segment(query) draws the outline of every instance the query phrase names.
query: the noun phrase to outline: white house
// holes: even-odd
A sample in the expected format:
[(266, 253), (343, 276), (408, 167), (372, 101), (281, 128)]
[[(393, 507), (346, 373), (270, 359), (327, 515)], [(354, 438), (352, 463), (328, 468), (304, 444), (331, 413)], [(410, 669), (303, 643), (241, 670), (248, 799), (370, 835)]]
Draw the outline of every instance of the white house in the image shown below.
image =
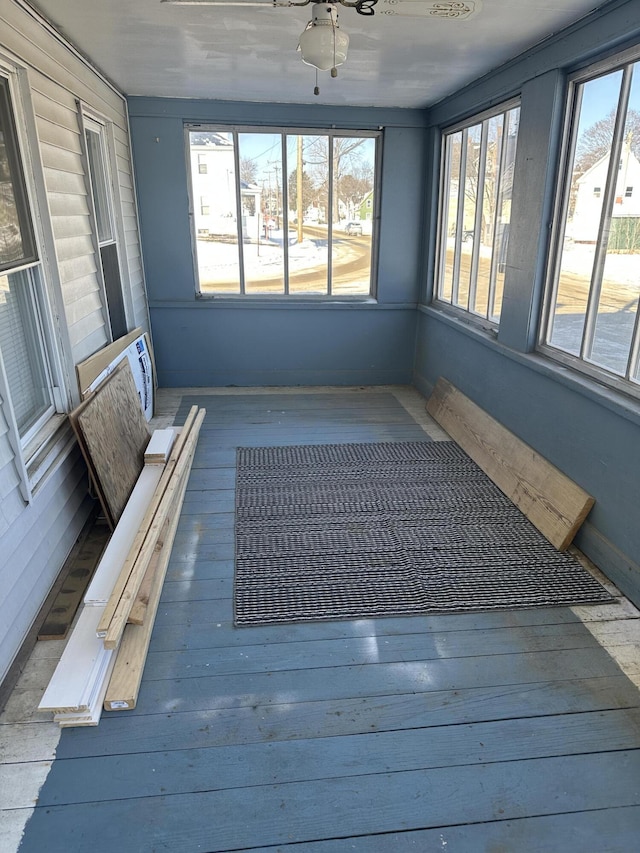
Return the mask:
[[(224, 134), (208, 131), (191, 133), (190, 147), (191, 157), (191, 178), (193, 190), (195, 227), (198, 237), (219, 236), (228, 236), (236, 234), (237, 212), (235, 198), (235, 157), (233, 143)], [(261, 190), (257, 185), (241, 180), (241, 198), (243, 233), (248, 240), (260, 234)]]
[[(587, 243), (594, 243), (597, 239), (602, 210), (603, 194), (609, 167), (609, 153), (599, 160), (581, 176), (577, 183), (577, 191), (573, 219), (569, 224), (572, 237), (576, 242)], [(629, 139), (624, 147), (619, 165), (612, 214), (612, 219), (627, 217), (640, 217), (640, 162), (631, 150)]]

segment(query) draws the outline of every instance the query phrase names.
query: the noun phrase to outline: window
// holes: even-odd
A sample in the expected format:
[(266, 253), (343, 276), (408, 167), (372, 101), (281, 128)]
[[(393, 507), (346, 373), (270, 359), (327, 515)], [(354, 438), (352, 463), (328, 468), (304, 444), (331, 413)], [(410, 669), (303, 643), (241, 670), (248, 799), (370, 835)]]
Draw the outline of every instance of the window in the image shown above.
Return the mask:
[(91, 193), (93, 200), (98, 243), (112, 337), (115, 340), (128, 332), (123, 296), (114, 215), (114, 203), (108, 158), (106, 126), (88, 117), (84, 116), (85, 137)]
[[(367, 297), (372, 293), (373, 263), (375, 184), (377, 170), (379, 133), (361, 132), (351, 134), (335, 131), (319, 131), (191, 126), (187, 128), (191, 186), (192, 218), (199, 294), (207, 296), (240, 296)], [(368, 206), (370, 212), (361, 234), (351, 233), (347, 223), (364, 218)], [(207, 172), (200, 169), (204, 155), (207, 159)]]
[(599, 186), (595, 186), (593, 190), (593, 194), (595, 198), (600, 198), (601, 194), (601, 187)]
[(206, 155), (200, 154), (198, 156), (198, 170), (199, 174), (207, 174), (207, 168)]
[(436, 288), (436, 299), (494, 323), (499, 322), (504, 284), (515, 158), (520, 109), (516, 103), (511, 103), (494, 112), (470, 120), (463, 125), (446, 130), (443, 134)]
[(24, 450), (33, 443), (39, 432), (56, 412), (56, 384), (54, 377), (50, 334), (43, 272), (39, 259), (27, 185), (23, 169), (16, 122), (8, 77), (0, 76), (0, 218), (0, 402), (8, 403), (9, 427), (17, 443)]
[[(640, 205), (633, 199), (633, 185), (640, 174), (640, 62), (634, 61), (587, 70), (571, 82), (562, 187), (557, 206), (556, 225), (540, 347), (548, 354), (617, 387), (637, 392), (640, 381), (640, 323), (638, 319), (638, 268), (640, 264)], [(602, 189), (601, 195), (596, 196), (587, 189), (594, 186), (594, 179)]]

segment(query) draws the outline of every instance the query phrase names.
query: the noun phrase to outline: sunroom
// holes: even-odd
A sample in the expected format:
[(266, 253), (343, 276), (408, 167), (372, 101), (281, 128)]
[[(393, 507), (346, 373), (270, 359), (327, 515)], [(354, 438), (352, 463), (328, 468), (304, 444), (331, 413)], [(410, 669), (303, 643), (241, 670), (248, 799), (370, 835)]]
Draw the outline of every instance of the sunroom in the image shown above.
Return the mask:
[[(423, 0), (299, 3), (145, 0), (0, 0), (0, 530), (1, 807), (6, 851), (191, 851), (582, 850), (633, 851), (640, 832), (640, 264), (640, 0), (569, 3)], [(241, 457), (251, 478), (267, 448), (306, 459), (365, 446), (351, 489), (369, 498), (364, 472), (393, 469), (400, 446), (441, 447), (451, 439), (425, 407), (444, 380), (594, 499), (573, 543), (604, 591), (601, 604), (557, 600), (500, 606), (475, 606), (382, 612), (356, 589), (367, 562), (356, 546), (352, 590), (337, 610), (322, 610), (333, 585), (319, 574), (308, 609), (244, 624), (238, 614)], [(152, 343), (156, 384), (154, 426), (181, 425), (193, 403), (207, 410), (187, 488), (136, 708), (104, 713), (99, 725), (63, 730), (37, 708), (65, 641), (35, 641), (67, 558), (99, 510), (68, 415), (80, 402), (76, 366), (137, 328)], [(269, 559), (303, 572), (309, 553), (289, 551), (290, 538)], [(384, 526), (369, 532), (372, 553), (392, 548)], [(383, 463), (371, 448), (392, 448)]]

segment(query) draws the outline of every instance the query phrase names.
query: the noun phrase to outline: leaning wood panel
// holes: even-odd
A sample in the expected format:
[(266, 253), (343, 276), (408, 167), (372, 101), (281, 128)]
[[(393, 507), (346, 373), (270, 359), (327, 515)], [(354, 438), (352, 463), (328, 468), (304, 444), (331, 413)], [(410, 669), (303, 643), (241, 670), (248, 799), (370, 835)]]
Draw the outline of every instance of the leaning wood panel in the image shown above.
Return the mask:
[(94, 380), (132, 343), (143, 334), (142, 329), (138, 328), (130, 333), (105, 347), (76, 366), (76, 371), (80, 393), (85, 394)]
[(445, 379), (440, 378), (427, 404), (428, 412), (556, 548), (563, 551), (568, 547), (594, 503), (594, 499), (558, 469), (494, 419)]
[(151, 436), (142, 410), (129, 364), (124, 361), (90, 399), (77, 410), (75, 417), (113, 519), (117, 523), (144, 465), (144, 452)]

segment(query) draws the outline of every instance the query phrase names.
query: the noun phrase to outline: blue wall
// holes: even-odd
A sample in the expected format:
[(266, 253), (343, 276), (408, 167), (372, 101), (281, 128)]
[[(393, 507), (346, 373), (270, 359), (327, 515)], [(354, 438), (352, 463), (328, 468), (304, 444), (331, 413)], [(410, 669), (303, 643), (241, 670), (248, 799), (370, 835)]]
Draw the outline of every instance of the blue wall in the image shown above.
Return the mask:
[[(430, 113), (428, 188), (429, 243), (425, 264), (427, 273), (419, 313), (414, 381), (427, 396), (440, 375), (445, 376), (476, 402), (590, 492), (597, 500), (576, 542), (635, 602), (640, 604), (640, 408), (637, 400), (614, 392), (534, 352), (542, 300), (565, 96), (566, 73), (632, 41), (640, 42), (640, 0), (612, 4), (438, 105)], [(521, 96), (521, 114), (503, 308), (498, 335), (475, 327), (430, 303), (435, 252), (436, 197), (439, 128), (514, 95)]]
[[(427, 111), (387, 110), (131, 98), (129, 103), (150, 310), (160, 384), (165, 386), (210, 385), (380, 384), (412, 381), (427, 395), (442, 374), (591, 493), (597, 501), (578, 538), (578, 544), (636, 603), (640, 601), (640, 408), (637, 401), (608, 390), (534, 352), (543, 289), (567, 72), (640, 39), (640, 0), (619, 0)], [(384, 128), (378, 290), (377, 301), (366, 304), (196, 300), (189, 228), (184, 121), (291, 127), (335, 127), (358, 129)], [(484, 332), (431, 305), (434, 266), (439, 128), (516, 95), (521, 97), (522, 108), (503, 310), (498, 334)]]
[[(425, 117), (422, 111), (326, 107), (130, 98), (129, 107), (146, 276), (159, 381), (162, 386), (188, 386), (406, 383), (411, 381), (417, 318), (424, 174)], [(381, 192), (377, 299), (364, 304), (351, 302), (311, 303), (299, 300), (239, 299), (211, 300), (197, 299), (189, 227), (184, 123), (196, 121), (272, 127), (336, 127), (362, 130), (384, 128)]]

